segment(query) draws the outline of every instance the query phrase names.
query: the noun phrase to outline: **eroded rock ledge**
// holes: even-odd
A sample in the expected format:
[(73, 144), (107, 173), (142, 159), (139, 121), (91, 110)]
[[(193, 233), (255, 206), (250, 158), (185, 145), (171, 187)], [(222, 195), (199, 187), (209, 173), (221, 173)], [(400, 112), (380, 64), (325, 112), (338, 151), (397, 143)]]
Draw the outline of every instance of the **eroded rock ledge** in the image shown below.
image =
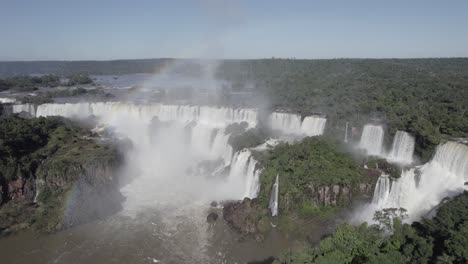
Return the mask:
[(104, 217), (114, 213), (121, 209), (121, 203), (124, 199), (119, 190), (117, 171), (124, 160), (115, 142), (99, 140), (97, 136), (66, 119), (57, 117), (24, 119), (15, 116), (0, 119), (0, 176), (0, 234), (22, 229), (29, 228), (42, 232), (52, 232)]

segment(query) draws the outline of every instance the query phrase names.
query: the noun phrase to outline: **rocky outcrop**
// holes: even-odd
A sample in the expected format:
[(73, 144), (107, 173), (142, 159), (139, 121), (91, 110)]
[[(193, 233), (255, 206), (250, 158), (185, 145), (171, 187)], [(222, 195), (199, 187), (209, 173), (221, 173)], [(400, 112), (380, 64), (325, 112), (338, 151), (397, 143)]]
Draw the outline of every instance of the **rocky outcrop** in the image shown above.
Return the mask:
[(3, 209), (17, 207), (16, 211), (24, 210), (28, 215), (18, 215), (14, 217), (24, 219), (20, 222), (8, 217), (0, 221), (0, 229), (24, 227), (32, 223), (35, 229), (42, 232), (52, 232), (105, 217), (120, 210), (123, 197), (119, 190), (118, 182), (115, 176), (118, 165), (119, 156), (115, 156), (116, 160), (110, 164), (98, 159), (94, 159), (88, 163), (63, 164), (63, 169), (57, 168), (54, 159), (45, 162), (38, 169), (36, 178), (19, 178), (14, 180), (2, 185), (2, 200), (4, 204), (0, 209), (0, 214), (5, 213)]
[[(110, 141), (100, 141), (89, 138), (86, 131), (60, 123), (57, 130), (52, 129), (45, 144), (32, 151), (21, 153), (14, 158), (0, 158), (0, 233), (10, 230), (22, 229), (31, 227), (42, 232), (51, 232), (105, 217), (120, 210), (123, 197), (120, 190), (117, 173), (123, 158), (117, 144)], [(28, 120), (19, 124), (28, 124)], [(8, 146), (1, 146), (8, 150)]]
[(7, 188), (8, 200), (16, 200), (33, 201), (33, 199), (35, 195), (35, 188), (34, 179), (21, 177), (17, 179), (9, 182)]
[(383, 173), (393, 178), (399, 178), (401, 174), (403, 167), (402, 169), (401, 165), (396, 165), (388, 162), (387, 160), (383, 159), (378, 159), (376, 160), (372, 160), (368, 161), (365, 165), (368, 169), (369, 173), (373, 173), (380, 176)]
[(347, 186), (340, 185), (336, 185), (314, 186), (313, 184), (309, 184), (307, 188), (307, 192), (305, 196), (309, 201), (312, 205), (319, 206), (344, 206), (350, 203), (352, 199), (357, 196), (366, 195), (371, 195), (373, 191), (373, 186), (369, 183), (361, 183), (357, 188), (353, 189)]
[(208, 214), (207, 218), (207, 222), (211, 224), (213, 224), (217, 221), (218, 217), (218, 214), (214, 212), (212, 212)]
[(230, 227), (238, 232), (243, 235), (251, 236), (253, 235), (257, 235), (262, 228), (259, 224), (262, 217), (267, 215), (267, 210), (263, 208), (257, 203), (256, 199), (245, 198), (243, 201), (239, 201), (231, 202), (226, 203), (223, 208), (223, 218)]
[(36, 220), (39, 229), (48, 232), (66, 228), (108, 216), (120, 210), (124, 198), (119, 190), (118, 180), (116, 176), (119, 165), (122, 161), (120, 155), (114, 150), (110, 149), (107, 153), (107, 156), (93, 157), (77, 162), (65, 162), (53, 159), (46, 162), (39, 167), (37, 174), (36, 184), (37, 188), (37, 203), (50, 211), (39, 215)]

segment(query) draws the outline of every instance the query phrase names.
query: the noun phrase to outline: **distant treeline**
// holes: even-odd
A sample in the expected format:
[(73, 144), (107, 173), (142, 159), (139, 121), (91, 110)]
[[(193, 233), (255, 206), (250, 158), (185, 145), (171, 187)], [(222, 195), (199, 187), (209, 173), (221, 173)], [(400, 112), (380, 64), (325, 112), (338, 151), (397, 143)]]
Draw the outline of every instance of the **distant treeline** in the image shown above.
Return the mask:
[(20, 75), (41, 74), (53, 74), (63, 76), (75, 74), (83, 74), (106, 75), (140, 73), (152, 73), (156, 71), (161, 67), (173, 59), (143, 59), (141, 60), (125, 60), (103, 61), (34, 61), (0, 62), (0, 77), (4, 77)]
[(5, 79), (0, 78), (0, 91), (12, 90), (18, 92), (25, 92), (34, 91), (41, 87), (47, 87), (51, 88), (59, 86), (72, 86), (77, 85), (92, 84), (93, 80), (89, 76), (85, 74), (76, 74), (72, 75), (62, 78), (56, 75), (52, 74), (45, 74), (47, 75), (37, 76), (23, 75), (4, 78)]

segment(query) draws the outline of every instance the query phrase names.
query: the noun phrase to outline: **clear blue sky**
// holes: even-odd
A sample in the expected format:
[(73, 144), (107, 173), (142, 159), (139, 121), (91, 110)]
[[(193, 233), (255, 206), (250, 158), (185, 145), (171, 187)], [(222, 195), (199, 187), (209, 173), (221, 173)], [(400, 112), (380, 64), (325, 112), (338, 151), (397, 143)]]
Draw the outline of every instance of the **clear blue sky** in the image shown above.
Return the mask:
[(117, 0), (0, 0), (0, 60), (71, 60), (174, 57), (195, 58), (207, 57), (214, 58), (257, 58), (280, 57), (312, 58), (399, 57), (468, 57), (468, 0), (437, 1), (431, 0), (345, 0), (341, 1), (329, 0), (316, 1), (310, 0), (296, 1), (276, 0), (185, 0), (174, 0), (170, 1), (146, 0), (121, 1)]

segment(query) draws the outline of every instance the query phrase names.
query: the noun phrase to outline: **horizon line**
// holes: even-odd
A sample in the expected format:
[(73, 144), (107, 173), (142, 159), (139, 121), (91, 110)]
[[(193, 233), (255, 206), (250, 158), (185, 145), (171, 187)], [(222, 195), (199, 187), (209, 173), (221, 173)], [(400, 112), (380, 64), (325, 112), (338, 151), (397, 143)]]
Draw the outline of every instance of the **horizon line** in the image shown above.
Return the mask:
[(59, 59), (45, 60), (0, 60), (0, 63), (15, 63), (22, 62), (26, 63), (31, 62), (103, 62), (126, 61), (131, 61), (158, 60), (196, 60), (219, 61), (238, 61), (261, 60), (412, 60), (435, 59), (468, 59), (468, 56), (438, 57), (347, 57), (325, 58), (308, 58), (286, 57), (273, 57), (263, 58), (193, 58), (171, 57), (147, 58), (134, 58), (112, 59), (94, 59), (72, 60), (63, 60)]

